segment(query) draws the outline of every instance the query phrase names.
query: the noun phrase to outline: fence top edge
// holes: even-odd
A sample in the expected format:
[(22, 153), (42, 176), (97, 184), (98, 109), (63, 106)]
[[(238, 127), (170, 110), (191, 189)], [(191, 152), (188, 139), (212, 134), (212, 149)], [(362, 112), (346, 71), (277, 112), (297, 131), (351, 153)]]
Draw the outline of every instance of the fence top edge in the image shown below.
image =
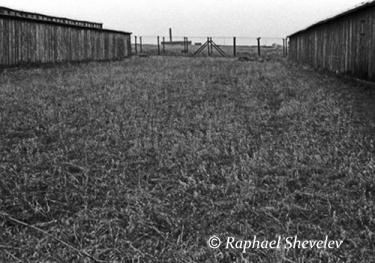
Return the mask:
[[(208, 37), (214, 38), (231, 39), (234, 37), (235, 37), (238, 39), (255, 39), (259, 38), (259, 35), (258, 37), (252, 36), (192, 36), (186, 35), (184, 36), (173, 36), (173, 38), (182, 38), (182, 39), (186, 37), (191, 38), (202, 38), (206, 39)], [(133, 34), (138, 37), (149, 38), (157, 38), (158, 36), (158, 35), (145, 35)], [(264, 37), (260, 37), (262, 39), (285, 39), (285, 37), (278, 36), (272, 37), (274, 36), (268, 36)], [(160, 37), (168, 37), (164, 35), (159, 35), (159, 38)]]
[(68, 24), (54, 21), (42, 20), (32, 18), (13, 16), (4, 14), (0, 14), (0, 18), (11, 20), (23, 21), (36, 23), (43, 24), (55, 25), (65, 27), (69, 27), (73, 28), (89, 30), (105, 32), (112, 33), (122, 34), (127, 35), (131, 35), (132, 33), (131, 32), (121, 31), (103, 28), (87, 27), (80, 25)]

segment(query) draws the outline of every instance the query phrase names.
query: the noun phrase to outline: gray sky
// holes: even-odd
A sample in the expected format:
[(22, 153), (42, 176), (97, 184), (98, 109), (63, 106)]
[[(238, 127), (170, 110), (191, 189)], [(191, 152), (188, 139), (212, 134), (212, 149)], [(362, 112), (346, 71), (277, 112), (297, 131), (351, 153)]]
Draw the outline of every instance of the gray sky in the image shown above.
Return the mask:
[(22, 10), (97, 22), (103, 22), (106, 28), (115, 29), (132, 32), (138, 35), (167, 35), (168, 27), (173, 27), (174, 35), (183, 36), (244, 36), (255, 37), (259, 36), (276, 37), (282, 37), (294, 32), (322, 19), (348, 9), (362, 2), (362, 0), (188, 0), (108, 0), (104, 1), (94, 0), (0, 0), (0, 6), (4, 6)]

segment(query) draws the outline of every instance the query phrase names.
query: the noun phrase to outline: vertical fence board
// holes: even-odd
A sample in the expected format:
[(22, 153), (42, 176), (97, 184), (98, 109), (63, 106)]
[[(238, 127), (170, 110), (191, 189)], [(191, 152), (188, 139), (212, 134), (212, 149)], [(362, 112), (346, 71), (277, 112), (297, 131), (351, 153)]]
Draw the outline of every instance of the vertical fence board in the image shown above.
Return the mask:
[(294, 61), (309, 64), (317, 68), (323, 68), (335, 72), (348, 74), (357, 77), (371, 80), (375, 80), (375, 6), (370, 7), (349, 15), (343, 16), (322, 24), (314, 26), (309, 29), (290, 36), (289, 47), (289, 58)]
[(119, 32), (106, 30), (65, 25), (25, 19), (18, 17), (10, 17), (0, 16), (0, 66), (10, 66), (34, 63), (49, 63), (73, 61), (106, 60), (122, 59), (131, 55), (130, 34)]
[(0, 18), (0, 65), (3, 65), (4, 63), (4, 36), (3, 34), (4, 30), (3, 26), (3, 22)]

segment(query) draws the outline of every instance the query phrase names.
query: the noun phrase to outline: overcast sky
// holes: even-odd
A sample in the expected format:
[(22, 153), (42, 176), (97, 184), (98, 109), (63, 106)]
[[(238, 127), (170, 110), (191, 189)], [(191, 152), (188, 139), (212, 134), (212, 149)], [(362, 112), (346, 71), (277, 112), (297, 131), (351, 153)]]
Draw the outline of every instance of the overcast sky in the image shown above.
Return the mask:
[(128, 31), (138, 35), (168, 35), (168, 27), (173, 27), (174, 35), (183, 36), (245, 36), (254, 37), (258, 36), (277, 37), (283, 37), (322, 19), (348, 9), (362, 2), (361, 0), (191, 0), (187, 1), (183, 0), (92, 0), (0, 0), (0, 6), (4, 6), (22, 10), (97, 22), (102, 22), (106, 28)]

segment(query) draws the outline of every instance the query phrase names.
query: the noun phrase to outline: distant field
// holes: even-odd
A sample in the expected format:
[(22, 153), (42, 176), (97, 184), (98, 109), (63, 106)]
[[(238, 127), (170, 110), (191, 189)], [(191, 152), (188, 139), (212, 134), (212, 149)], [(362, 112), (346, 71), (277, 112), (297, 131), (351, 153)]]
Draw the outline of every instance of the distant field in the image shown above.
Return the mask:
[[(282, 60), (263, 62), (241, 62), (236, 59), (166, 57), (137, 58), (120, 62), (57, 66), (52, 68), (8, 70), (0, 74), (0, 262), (90, 262), (84, 253), (96, 259), (116, 262), (375, 262), (375, 199), (374, 91), (354, 83), (293, 66)], [(254, 236), (271, 239), (278, 235), (289, 236), (297, 235), (302, 239), (322, 239), (327, 235), (332, 239), (344, 239), (344, 243), (340, 250), (255, 250), (243, 255), (239, 251), (211, 250), (205, 242), (214, 233), (221, 237), (232, 236), (244, 239)]]
[[(183, 45), (165, 45), (165, 52), (163, 54), (162, 45), (160, 45), (161, 52), (163, 55), (178, 56), (184, 55), (187, 56), (191, 56), (202, 46), (198, 45), (189, 45), (187, 55), (182, 52), (184, 49)], [(265, 58), (283, 58), (283, 50), (282, 46), (274, 46), (276, 47), (268, 46), (261, 46), (261, 55)], [(256, 46), (249, 46), (239, 45), (236, 47), (237, 51), (237, 56), (249, 55), (253, 57), (258, 57), (258, 50)], [(152, 55), (158, 54), (158, 49), (157, 45), (147, 44), (142, 44), (142, 53)], [(224, 51), (226, 57), (233, 57), (233, 45), (219, 45), (222, 51)], [(206, 47), (198, 56), (208, 56), (208, 51)], [(216, 57), (220, 57), (220, 55), (214, 48), (212, 56)], [(138, 50), (140, 53), (140, 47), (138, 44)], [(133, 46), (133, 52), (134, 50), (134, 44)]]

